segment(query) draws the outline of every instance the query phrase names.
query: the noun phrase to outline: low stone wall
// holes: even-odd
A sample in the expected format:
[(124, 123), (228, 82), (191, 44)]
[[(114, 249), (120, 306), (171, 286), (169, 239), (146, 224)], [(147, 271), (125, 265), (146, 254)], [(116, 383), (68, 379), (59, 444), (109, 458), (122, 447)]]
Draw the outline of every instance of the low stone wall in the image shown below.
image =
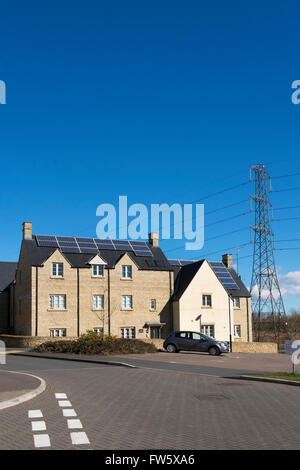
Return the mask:
[(6, 335), (0, 335), (0, 340), (4, 342), (7, 348), (23, 348), (34, 347), (38, 345), (48, 341), (67, 340), (74, 340), (78, 337), (61, 337), (63, 338), (55, 337), (41, 337), (43, 336), (36, 337), (28, 336)]
[(148, 339), (143, 339), (141, 340), (147, 343), (151, 343), (155, 345), (154, 346), (158, 349), (163, 349), (163, 344), (165, 340), (163, 339), (150, 339), (146, 338)]
[(232, 352), (245, 353), (270, 353), (268, 354), (274, 353), (278, 353), (277, 343), (257, 342), (233, 342), (232, 345)]

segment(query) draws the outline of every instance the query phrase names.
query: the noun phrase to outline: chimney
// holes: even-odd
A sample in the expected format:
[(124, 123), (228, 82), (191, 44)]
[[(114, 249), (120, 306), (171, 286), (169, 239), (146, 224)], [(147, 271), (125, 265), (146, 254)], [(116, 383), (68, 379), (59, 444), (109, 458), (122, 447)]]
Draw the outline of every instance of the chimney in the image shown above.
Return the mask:
[(228, 267), (232, 267), (232, 254), (224, 254), (222, 257), (222, 261), (225, 266)]
[(32, 239), (32, 222), (24, 222), (23, 225), (23, 239), (28, 240)]
[(159, 246), (159, 234), (156, 232), (153, 232), (149, 233), (149, 242), (152, 246), (156, 247)]

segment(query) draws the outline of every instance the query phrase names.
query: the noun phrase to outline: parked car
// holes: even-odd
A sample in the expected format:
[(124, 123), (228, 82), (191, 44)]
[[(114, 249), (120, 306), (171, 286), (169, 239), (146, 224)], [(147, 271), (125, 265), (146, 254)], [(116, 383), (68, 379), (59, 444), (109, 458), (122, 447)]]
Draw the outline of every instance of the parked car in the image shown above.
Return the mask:
[(175, 353), (181, 351), (181, 350), (190, 351), (207, 352), (211, 355), (218, 355), (230, 352), (230, 347), (228, 343), (221, 341), (217, 341), (210, 337), (198, 332), (188, 331), (174, 331), (166, 338), (163, 344), (164, 349), (171, 353)]

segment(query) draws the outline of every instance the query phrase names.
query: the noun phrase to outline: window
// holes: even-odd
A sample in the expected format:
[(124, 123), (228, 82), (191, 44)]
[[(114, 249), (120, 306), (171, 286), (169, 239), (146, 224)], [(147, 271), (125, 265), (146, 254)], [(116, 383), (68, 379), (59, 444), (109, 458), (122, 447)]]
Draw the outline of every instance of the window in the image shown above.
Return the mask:
[(176, 332), (175, 335), (175, 337), (182, 338), (186, 339), (187, 338), (189, 337), (189, 333), (187, 332)]
[(61, 328), (57, 329), (52, 329), (48, 330), (50, 331), (50, 336), (53, 337), (62, 337), (66, 336), (66, 329), (64, 328)]
[(123, 295), (122, 298), (122, 309), (124, 310), (128, 310), (132, 309), (132, 296), (130, 295)]
[(129, 265), (123, 265), (122, 268), (122, 278), (125, 279), (131, 279), (132, 277), (132, 267)]
[(202, 338), (203, 337), (199, 334), (201, 333), (193, 332), (191, 334), (192, 338), (191, 339), (200, 341)]
[(238, 297), (234, 297), (233, 300), (233, 307), (236, 308), (240, 308), (240, 298)]
[(52, 309), (66, 309), (66, 295), (50, 295), (49, 298), (49, 308)]
[(135, 327), (123, 327), (125, 328), (121, 328), (121, 338), (126, 338), (131, 339), (135, 338)]
[(215, 325), (202, 325), (201, 328), (201, 333), (202, 333), (207, 336), (214, 338), (215, 337), (214, 326)]
[(212, 296), (207, 294), (203, 294), (205, 295), (202, 295), (202, 306), (207, 307), (211, 307), (212, 305)]
[(93, 276), (96, 277), (103, 277), (103, 265), (93, 265), (92, 268)]
[(234, 325), (234, 336), (237, 337), (241, 337), (241, 326), (239, 325)]
[(52, 263), (52, 276), (55, 277), (63, 277), (63, 263)]
[(93, 328), (93, 331), (100, 335), (103, 334), (103, 327), (97, 327)]
[(93, 295), (93, 308), (96, 309), (104, 309), (104, 296), (102, 295)]
[(150, 309), (152, 310), (156, 310), (156, 299), (151, 299), (150, 302)]

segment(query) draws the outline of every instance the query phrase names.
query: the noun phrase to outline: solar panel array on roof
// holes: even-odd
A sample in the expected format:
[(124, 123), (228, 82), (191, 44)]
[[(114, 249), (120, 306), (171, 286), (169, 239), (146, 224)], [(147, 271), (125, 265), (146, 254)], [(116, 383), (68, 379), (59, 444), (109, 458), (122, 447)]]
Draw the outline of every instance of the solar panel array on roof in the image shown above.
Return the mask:
[(169, 259), (168, 261), (170, 265), (175, 266), (183, 266), (194, 263), (196, 261), (192, 260), (185, 260), (171, 259), (171, 260)]
[(146, 242), (142, 241), (111, 240), (90, 238), (76, 237), (46, 236), (44, 235), (37, 235), (35, 236), (38, 246), (45, 247), (58, 247), (62, 252), (71, 253), (97, 253), (101, 250), (128, 251), (133, 251), (136, 256), (152, 257), (153, 255)]
[(225, 288), (226, 289), (239, 289), (239, 288), (229, 272), (223, 263), (219, 262), (209, 262), (209, 263), (211, 267), (222, 284)]

